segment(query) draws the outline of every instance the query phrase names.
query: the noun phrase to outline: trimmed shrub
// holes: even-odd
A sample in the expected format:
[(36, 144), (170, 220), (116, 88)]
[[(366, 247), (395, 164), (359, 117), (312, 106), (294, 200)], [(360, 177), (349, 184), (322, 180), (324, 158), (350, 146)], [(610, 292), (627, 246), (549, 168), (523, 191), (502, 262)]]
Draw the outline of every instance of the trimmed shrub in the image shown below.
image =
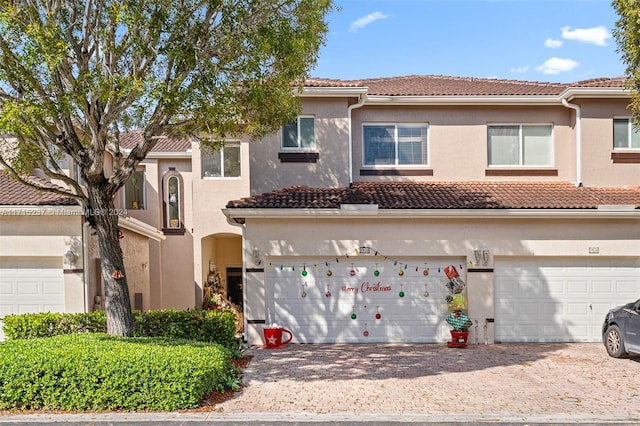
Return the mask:
[(236, 370), (231, 361), (231, 351), (219, 345), (189, 340), (154, 338), (118, 338), (104, 334), (84, 333), (42, 338), (7, 341), (0, 344), (0, 409), (121, 410), (173, 410), (197, 407), (204, 396), (212, 392), (233, 389), (237, 384)]
[[(156, 311), (134, 311), (134, 336), (139, 337), (156, 337), (181, 338), (206, 342), (218, 343), (230, 349), (236, 347), (235, 328), (235, 316), (232, 312), (222, 311), (189, 310), (185, 311), (173, 310), (158, 310)], [(3, 330), (8, 339), (27, 339), (77, 333), (106, 333), (106, 316), (104, 311), (96, 311), (89, 313), (72, 314), (60, 313), (42, 313), (5, 316)]]

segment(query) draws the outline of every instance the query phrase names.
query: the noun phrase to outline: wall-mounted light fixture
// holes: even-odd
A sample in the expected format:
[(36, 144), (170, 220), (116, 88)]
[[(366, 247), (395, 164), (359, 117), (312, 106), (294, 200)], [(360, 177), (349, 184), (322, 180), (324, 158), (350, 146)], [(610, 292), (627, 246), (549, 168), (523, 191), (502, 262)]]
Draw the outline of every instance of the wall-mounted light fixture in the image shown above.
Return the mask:
[(77, 256), (70, 248), (64, 255), (64, 259), (65, 259), (69, 267), (69, 269), (75, 269), (75, 267)]
[(258, 266), (261, 265), (262, 262), (261, 258), (261, 254), (260, 250), (256, 247), (254, 247), (252, 251), (252, 258), (254, 265)]
[(475, 264), (475, 266), (486, 266), (489, 262), (489, 260), (490, 252), (488, 248), (484, 247), (485, 248), (478, 248), (474, 250)]

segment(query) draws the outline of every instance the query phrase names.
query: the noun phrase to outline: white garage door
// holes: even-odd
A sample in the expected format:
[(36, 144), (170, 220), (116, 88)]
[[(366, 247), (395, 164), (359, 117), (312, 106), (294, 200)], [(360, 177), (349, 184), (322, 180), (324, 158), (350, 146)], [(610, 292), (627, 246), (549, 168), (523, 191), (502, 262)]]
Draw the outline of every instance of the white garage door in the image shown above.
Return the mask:
[[(450, 264), (460, 265), (461, 259), (433, 259), (415, 258), (387, 260), (374, 256), (358, 256), (325, 263), (322, 259), (279, 258), (271, 260), (271, 267), (265, 270), (268, 309), (267, 322), (275, 322), (294, 332), (294, 342), (305, 343), (396, 342), (444, 342), (450, 338), (445, 297), (448, 293), (444, 285), (447, 281), (442, 269)], [(423, 275), (426, 268), (430, 274)]]
[(596, 342), (601, 340), (601, 328), (604, 317), (610, 308), (636, 300), (640, 297), (640, 259), (598, 258), (585, 259), (567, 258), (517, 258), (506, 260), (495, 260), (495, 341), (508, 342)]
[[(64, 296), (64, 284), (61, 258), (0, 258), (0, 319), (6, 315), (45, 312), (64, 312), (65, 303)], [(0, 339), (4, 338), (0, 323)]]

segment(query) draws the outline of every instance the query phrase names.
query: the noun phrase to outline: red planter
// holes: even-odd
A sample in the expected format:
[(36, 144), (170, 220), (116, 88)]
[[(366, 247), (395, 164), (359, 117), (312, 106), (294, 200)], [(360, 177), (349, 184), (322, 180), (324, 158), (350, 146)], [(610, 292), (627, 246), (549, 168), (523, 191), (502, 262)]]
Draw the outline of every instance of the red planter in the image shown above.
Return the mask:
[[(292, 332), (287, 329), (281, 327), (273, 328), (263, 328), (263, 332), (265, 341), (265, 346), (268, 348), (275, 348), (279, 347), (288, 343), (292, 340), (293, 336)], [(285, 341), (282, 340), (283, 332), (288, 333), (289, 335), (288, 339)]]
[(452, 341), (448, 342), (448, 347), (466, 348), (467, 344), (469, 332), (464, 331), (460, 331), (450, 330)]

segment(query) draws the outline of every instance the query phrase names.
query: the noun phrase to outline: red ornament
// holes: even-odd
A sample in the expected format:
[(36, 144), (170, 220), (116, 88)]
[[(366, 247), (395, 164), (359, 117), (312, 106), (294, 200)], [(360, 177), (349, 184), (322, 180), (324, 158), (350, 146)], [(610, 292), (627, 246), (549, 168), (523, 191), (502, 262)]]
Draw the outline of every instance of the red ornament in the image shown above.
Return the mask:
[(375, 316), (376, 319), (380, 319), (381, 318), (381, 314), (379, 313), (378, 312)]

